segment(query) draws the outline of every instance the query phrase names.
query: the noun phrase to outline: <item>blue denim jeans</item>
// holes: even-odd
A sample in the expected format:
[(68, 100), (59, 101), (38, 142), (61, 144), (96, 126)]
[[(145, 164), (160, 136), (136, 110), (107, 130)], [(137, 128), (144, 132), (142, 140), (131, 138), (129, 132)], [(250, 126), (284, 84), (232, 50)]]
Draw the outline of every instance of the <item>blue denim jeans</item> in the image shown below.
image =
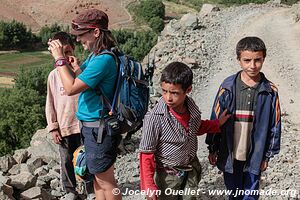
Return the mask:
[(224, 173), (224, 182), (227, 189), (228, 190), (232, 190), (233, 195), (229, 196), (229, 200), (256, 200), (259, 198), (259, 194), (254, 193), (259, 190), (259, 185), (260, 175), (256, 175), (249, 172), (245, 172), (243, 171), (245, 163), (245, 161), (242, 161), (234, 160), (234, 172), (233, 174), (225, 172)]

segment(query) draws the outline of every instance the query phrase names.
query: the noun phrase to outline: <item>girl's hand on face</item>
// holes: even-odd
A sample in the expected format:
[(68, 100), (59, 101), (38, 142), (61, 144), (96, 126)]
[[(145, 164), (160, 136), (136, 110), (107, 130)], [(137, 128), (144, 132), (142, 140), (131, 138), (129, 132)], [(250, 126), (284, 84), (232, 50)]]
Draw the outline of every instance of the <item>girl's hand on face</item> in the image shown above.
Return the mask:
[(53, 40), (49, 39), (48, 43), (49, 47), (48, 49), (49, 49), (54, 59), (57, 60), (57, 59), (65, 57), (63, 51), (63, 46), (59, 40)]

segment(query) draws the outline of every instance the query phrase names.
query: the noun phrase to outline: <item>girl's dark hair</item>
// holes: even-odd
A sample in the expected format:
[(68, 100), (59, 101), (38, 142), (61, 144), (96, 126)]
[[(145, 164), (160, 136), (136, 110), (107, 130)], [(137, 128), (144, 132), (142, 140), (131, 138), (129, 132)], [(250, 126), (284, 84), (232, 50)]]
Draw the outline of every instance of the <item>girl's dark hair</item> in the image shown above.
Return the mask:
[(183, 90), (185, 91), (192, 85), (193, 79), (193, 73), (191, 69), (185, 64), (181, 62), (173, 62), (169, 64), (163, 69), (162, 74), (160, 80), (161, 84), (163, 82), (173, 84), (180, 84)]
[(103, 30), (99, 29), (101, 32), (100, 36), (96, 39), (93, 49), (93, 53), (97, 55), (100, 54), (101, 51), (106, 49), (107, 50), (112, 50), (110, 49), (117, 46), (117, 43), (114, 37), (111, 32), (112, 31), (107, 30)]
[(72, 38), (68, 33), (64, 32), (58, 32), (54, 34), (52, 38), (54, 40), (58, 40), (56, 39), (61, 40), (59, 41), (63, 44), (61, 45), (70, 45), (74, 50), (75, 46), (73, 42)]
[(242, 51), (249, 51), (256, 52), (260, 51), (263, 52), (264, 59), (266, 56), (266, 47), (264, 43), (260, 38), (256, 37), (246, 37), (242, 39), (237, 43), (236, 50), (237, 59), (240, 60), (240, 56)]

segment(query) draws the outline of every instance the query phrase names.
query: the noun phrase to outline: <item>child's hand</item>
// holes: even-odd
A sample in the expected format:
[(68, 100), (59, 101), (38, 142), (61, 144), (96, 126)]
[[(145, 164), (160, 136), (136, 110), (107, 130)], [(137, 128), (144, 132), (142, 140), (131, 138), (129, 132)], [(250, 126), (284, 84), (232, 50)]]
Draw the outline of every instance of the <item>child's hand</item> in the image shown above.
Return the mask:
[(224, 110), (220, 117), (219, 118), (219, 123), (221, 127), (231, 116), (231, 114), (227, 114), (226, 116), (227, 110), (228, 109)]
[(262, 161), (261, 166), (260, 167), (261, 171), (265, 171), (266, 170), (268, 166), (268, 162), (266, 161)]
[(58, 144), (62, 144), (61, 143), (62, 138), (61, 135), (58, 130), (53, 130), (55, 131), (51, 131), (53, 140), (54, 140), (54, 143)]
[(208, 156), (209, 161), (211, 165), (215, 166), (217, 161), (217, 155), (214, 153), (210, 153)]

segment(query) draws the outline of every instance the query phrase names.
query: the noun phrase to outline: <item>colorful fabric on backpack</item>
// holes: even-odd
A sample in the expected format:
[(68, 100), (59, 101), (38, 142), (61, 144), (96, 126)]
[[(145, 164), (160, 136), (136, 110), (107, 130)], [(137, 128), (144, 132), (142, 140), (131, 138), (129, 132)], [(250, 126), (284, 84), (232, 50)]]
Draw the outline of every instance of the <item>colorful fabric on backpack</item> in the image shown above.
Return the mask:
[(88, 170), (87, 169), (87, 165), (85, 155), (85, 149), (83, 145), (81, 145), (74, 151), (73, 156), (73, 163), (74, 171), (75, 175), (76, 175), (82, 178), (86, 175)]

